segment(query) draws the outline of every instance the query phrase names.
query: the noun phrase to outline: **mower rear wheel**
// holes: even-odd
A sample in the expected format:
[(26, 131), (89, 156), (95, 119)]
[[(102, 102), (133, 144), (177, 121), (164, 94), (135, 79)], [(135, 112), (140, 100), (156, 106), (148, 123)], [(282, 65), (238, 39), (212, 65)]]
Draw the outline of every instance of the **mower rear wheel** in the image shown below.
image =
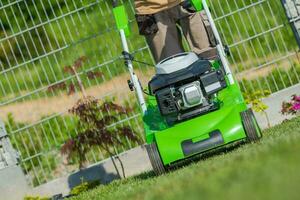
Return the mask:
[(161, 175), (165, 173), (166, 172), (165, 168), (163, 164), (160, 156), (158, 150), (156, 143), (154, 141), (154, 143), (146, 145), (146, 147), (148, 154), (153, 170), (156, 175)]
[(257, 141), (262, 137), (262, 133), (260, 128), (254, 115), (252, 109), (248, 109), (248, 110), (242, 112), (241, 115), (242, 120), (244, 128), (247, 138), (247, 139), (249, 142), (253, 142)]

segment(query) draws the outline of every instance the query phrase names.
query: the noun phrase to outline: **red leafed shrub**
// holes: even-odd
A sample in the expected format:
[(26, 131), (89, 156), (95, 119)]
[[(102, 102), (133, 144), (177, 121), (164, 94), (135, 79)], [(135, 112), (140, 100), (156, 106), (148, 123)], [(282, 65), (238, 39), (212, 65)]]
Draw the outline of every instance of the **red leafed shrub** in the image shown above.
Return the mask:
[[(68, 92), (67, 95), (72, 95), (76, 92), (76, 88), (78, 87), (84, 97), (87, 97), (87, 95), (82, 81), (79, 73), (78, 72), (79, 70), (84, 64), (87, 60), (87, 57), (83, 56), (80, 57), (74, 61), (73, 65), (68, 65), (63, 68), (64, 73), (67, 73), (75, 76), (75, 83), (69, 82), (63, 82), (57, 83), (48, 87), (47, 91), (49, 92), (53, 92), (57, 90), (65, 90), (65, 88)], [(85, 73), (81, 72), (81, 74), (86, 76), (89, 80), (91, 80), (99, 78), (103, 76), (103, 73), (102, 73), (98, 71), (89, 71)]]
[(93, 97), (88, 96), (79, 100), (73, 108), (68, 111), (75, 115), (79, 118), (79, 122), (78, 127), (79, 134), (65, 142), (61, 149), (61, 153), (67, 155), (68, 160), (73, 156), (78, 156), (79, 160), (79, 168), (81, 169), (86, 161), (86, 155), (93, 146), (97, 146), (106, 151), (110, 156), (117, 171), (120, 177), (120, 174), (115, 164), (114, 158), (118, 159), (122, 167), (123, 177), (125, 177), (124, 169), (121, 161), (118, 156), (114, 156), (114, 152), (111, 148), (118, 145), (124, 145), (123, 142), (126, 138), (127, 139), (134, 142), (141, 143), (141, 141), (130, 127), (122, 125), (114, 125), (114, 128), (109, 126), (116, 123), (119, 121), (119, 117), (125, 114), (131, 110), (128, 109), (113, 103), (110, 101), (106, 101), (102, 103), (98, 100)]

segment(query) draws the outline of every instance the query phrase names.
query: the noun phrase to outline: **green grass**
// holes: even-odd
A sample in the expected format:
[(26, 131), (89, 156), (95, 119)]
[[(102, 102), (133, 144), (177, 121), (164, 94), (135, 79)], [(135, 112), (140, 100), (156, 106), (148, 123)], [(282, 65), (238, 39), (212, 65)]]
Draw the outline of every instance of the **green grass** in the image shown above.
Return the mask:
[(150, 173), (120, 181), (116, 181), (106, 186), (100, 186), (93, 190), (83, 193), (71, 200), (116, 199), (200, 199), (226, 199), (237, 200), (241, 199), (245, 200), (260, 199), (298, 199), (299, 195), (300, 181), (300, 175), (299, 171), (300, 165), (300, 118), (297, 118), (265, 131), (263, 139), (259, 143), (245, 145), (229, 152), (216, 155), (164, 175), (159, 177), (155, 177)]

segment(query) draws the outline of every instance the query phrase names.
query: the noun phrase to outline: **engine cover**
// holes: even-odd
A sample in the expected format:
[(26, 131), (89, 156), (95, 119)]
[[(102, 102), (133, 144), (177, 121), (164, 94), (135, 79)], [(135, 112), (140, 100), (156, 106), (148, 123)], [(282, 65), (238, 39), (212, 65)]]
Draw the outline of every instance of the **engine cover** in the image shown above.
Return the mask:
[(173, 71), (168, 68), (170, 68), (169, 63), (176, 65), (175, 59), (174, 62), (169, 62), (167, 68), (171, 73), (156, 74), (149, 83), (149, 92), (151, 95), (155, 95), (161, 115), (165, 117), (166, 121), (170, 124), (181, 121), (218, 109), (218, 105), (214, 101), (215, 94), (227, 86), (226, 84), (225, 77), (222, 70), (215, 70), (209, 61), (199, 59), (186, 67), (177, 67), (178, 71)]
[(171, 85), (177, 85), (177, 84), (181, 85), (184, 83), (189, 83), (199, 79), (200, 76), (206, 72), (209, 72), (211, 69), (211, 65), (209, 61), (205, 60), (200, 60), (199, 58), (199, 60), (195, 62), (186, 68), (180, 70), (169, 74), (156, 74), (151, 80), (148, 85), (149, 89), (149, 91), (153, 96), (156, 92), (156, 91)]
[(194, 107), (203, 103), (204, 96), (203, 95), (201, 89), (200, 83), (201, 82), (197, 81), (190, 84), (185, 85), (179, 88), (179, 92), (180, 91), (183, 98), (180, 100), (179, 101), (179, 107), (184, 110)]

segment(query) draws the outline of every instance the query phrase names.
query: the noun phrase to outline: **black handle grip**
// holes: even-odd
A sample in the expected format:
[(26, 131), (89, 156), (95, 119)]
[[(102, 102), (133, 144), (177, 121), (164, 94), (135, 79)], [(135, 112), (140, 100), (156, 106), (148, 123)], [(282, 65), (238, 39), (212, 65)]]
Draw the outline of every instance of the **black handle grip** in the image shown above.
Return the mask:
[(194, 154), (202, 152), (221, 145), (224, 144), (224, 140), (220, 131), (218, 130), (209, 133), (210, 138), (197, 142), (194, 143), (192, 140), (186, 140), (181, 143), (182, 148), (183, 152), (186, 157)]
[(112, 0), (112, 4), (113, 8), (117, 7), (118, 5), (118, 0)]
[(192, 7), (191, 1), (190, 0), (186, 0), (182, 2), (181, 5), (183, 8), (188, 9)]

